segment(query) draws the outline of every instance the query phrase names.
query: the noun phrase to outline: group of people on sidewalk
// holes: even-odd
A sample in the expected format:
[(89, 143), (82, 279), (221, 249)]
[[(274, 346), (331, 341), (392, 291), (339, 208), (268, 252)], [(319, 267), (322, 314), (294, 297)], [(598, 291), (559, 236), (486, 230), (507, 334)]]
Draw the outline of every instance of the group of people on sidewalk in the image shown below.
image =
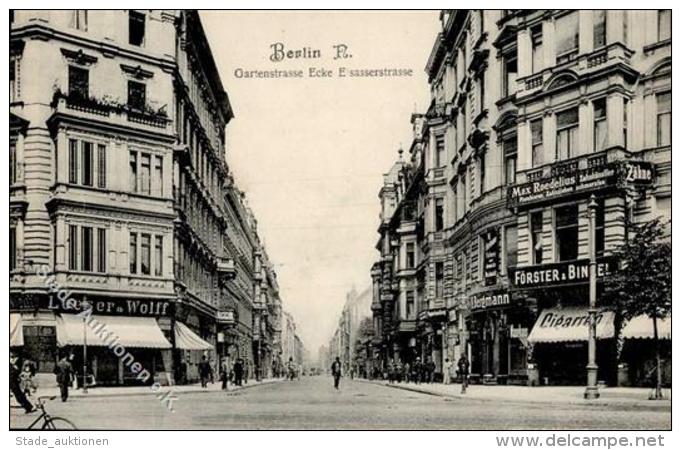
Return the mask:
[[(406, 362), (403, 364), (400, 359), (394, 359), (389, 362), (385, 373), (381, 373), (380, 369), (376, 368), (374, 371), (374, 378), (378, 378), (387, 379), (390, 384), (405, 382), (407, 383), (411, 382), (416, 384), (425, 383), (431, 383), (435, 382), (436, 364), (430, 357), (424, 364), (419, 356), (412, 363)], [(462, 355), (456, 364), (456, 366), (447, 358), (444, 363), (442, 373), (442, 382), (445, 384), (450, 384), (455, 380), (460, 380), (462, 387), (462, 393), (465, 393), (468, 386), (470, 365), (466, 355)]]
[[(35, 378), (37, 370), (36, 364), (28, 358), (19, 363), (19, 357), (15, 352), (10, 352), (10, 371), (9, 378), (10, 390), (21, 407), (28, 413), (35, 412), (36, 408), (30, 399), (35, 398), (38, 388)], [(73, 354), (65, 354), (57, 363), (54, 370), (56, 377), (57, 384), (59, 385), (61, 400), (64, 402), (68, 401), (69, 389), (74, 380), (74, 372), (72, 363), (73, 359)]]
[[(219, 378), (222, 390), (227, 390), (229, 382), (237, 386), (241, 386), (248, 383), (247, 372), (243, 358), (237, 358), (233, 363), (227, 355), (220, 362), (218, 369)], [(202, 388), (207, 388), (208, 383), (214, 383), (215, 379), (213, 365), (207, 355), (203, 355), (201, 360), (198, 365), (199, 376)]]

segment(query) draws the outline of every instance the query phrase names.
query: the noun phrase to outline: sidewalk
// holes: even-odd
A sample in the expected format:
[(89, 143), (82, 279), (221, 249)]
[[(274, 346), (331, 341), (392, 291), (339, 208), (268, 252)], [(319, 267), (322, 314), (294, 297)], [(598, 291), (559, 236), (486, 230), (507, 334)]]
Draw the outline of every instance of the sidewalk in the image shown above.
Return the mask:
[(605, 387), (600, 389), (600, 398), (595, 400), (587, 400), (583, 398), (584, 387), (576, 386), (546, 386), (536, 387), (499, 385), (495, 386), (483, 385), (469, 385), (466, 394), (461, 394), (461, 384), (455, 384), (446, 385), (439, 383), (428, 384), (398, 383), (391, 384), (386, 381), (359, 379), (355, 379), (362, 382), (375, 384), (393, 388), (448, 398), (463, 399), (472, 399), (486, 401), (495, 401), (542, 404), (590, 405), (630, 407), (638, 407), (657, 410), (663, 410), (668, 409), (671, 413), (671, 389), (663, 389), (665, 400), (653, 401), (648, 399), (651, 392), (651, 388), (633, 388)]
[[(221, 383), (217, 381), (213, 384), (209, 383), (206, 388), (202, 388), (200, 383), (187, 385), (167, 386), (163, 386), (159, 389), (155, 391), (149, 386), (98, 387), (94, 387), (88, 388), (88, 392), (84, 393), (82, 389), (69, 389), (69, 398), (88, 397), (114, 397), (148, 395), (155, 395), (161, 392), (171, 391), (175, 394), (194, 393), (208, 393), (223, 392), (221, 388)], [(282, 378), (272, 378), (259, 381), (251, 380), (242, 386), (236, 386), (230, 383), (226, 392), (231, 392), (238, 391), (252, 387), (275, 383), (285, 380)], [(60, 396), (59, 388), (55, 386), (39, 388), (37, 392), (33, 397), (34, 399), (38, 397)], [(14, 396), (10, 394), (10, 406), (17, 406)]]

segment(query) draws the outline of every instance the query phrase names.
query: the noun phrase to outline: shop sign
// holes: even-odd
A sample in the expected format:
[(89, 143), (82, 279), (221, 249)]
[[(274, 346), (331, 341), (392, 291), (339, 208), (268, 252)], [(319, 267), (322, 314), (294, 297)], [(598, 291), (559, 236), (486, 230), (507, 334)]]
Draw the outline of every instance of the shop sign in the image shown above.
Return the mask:
[(49, 296), (46, 308), (56, 312), (65, 313), (77, 314), (91, 307), (94, 314), (128, 316), (155, 317), (170, 316), (172, 304), (170, 300), (140, 299), (98, 299), (68, 298), (62, 301), (53, 296)]
[(218, 311), (216, 315), (217, 320), (220, 322), (229, 323), (233, 323), (235, 322), (235, 318), (234, 311), (229, 310), (227, 311)]
[(631, 160), (624, 162), (621, 166), (621, 175), (620, 179), (622, 183), (626, 185), (643, 186), (651, 184), (654, 178), (654, 167), (650, 162)]
[(510, 337), (513, 338), (519, 339), (523, 340), (528, 338), (529, 332), (528, 328), (520, 327), (517, 328), (513, 327), (511, 328), (510, 329)]
[(478, 311), (510, 305), (511, 301), (510, 292), (504, 290), (490, 292), (470, 295), (467, 302), (469, 311)]
[[(508, 271), (510, 280), (513, 286), (517, 288), (535, 288), (588, 282), (589, 278), (589, 259), (581, 259), (573, 261), (550, 264), (545, 264), (523, 267), (509, 267)], [(601, 279), (611, 273), (616, 268), (616, 260), (612, 257), (606, 257), (597, 259), (596, 270), (597, 279)]]
[(483, 237), (484, 265), (484, 274), (485, 284), (488, 286), (496, 284), (499, 267), (499, 232), (497, 228), (488, 231)]

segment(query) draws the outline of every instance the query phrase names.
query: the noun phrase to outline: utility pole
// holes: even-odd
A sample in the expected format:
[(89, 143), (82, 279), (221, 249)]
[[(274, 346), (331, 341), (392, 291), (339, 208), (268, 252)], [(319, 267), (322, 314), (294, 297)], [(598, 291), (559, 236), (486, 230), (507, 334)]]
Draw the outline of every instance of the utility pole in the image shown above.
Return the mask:
[[(84, 314), (83, 317), (83, 391), (84, 395), (88, 393), (87, 386), (87, 318), (87, 314)], [(87, 301), (87, 298), (85, 297), (82, 303), (83, 310), (91, 308), (91, 307)]]
[(596, 305), (597, 286), (596, 279), (596, 214), (597, 204), (594, 196), (592, 193), (588, 206), (589, 232), (589, 308), (588, 312), (589, 316), (588, 353), (587, 374), (587, 384), (584, 396), (585, 399), (596, 399), (600, 396), (597, 383), (598, 370), (598, 366), (596, 362), (596, 316), (597, 312)]

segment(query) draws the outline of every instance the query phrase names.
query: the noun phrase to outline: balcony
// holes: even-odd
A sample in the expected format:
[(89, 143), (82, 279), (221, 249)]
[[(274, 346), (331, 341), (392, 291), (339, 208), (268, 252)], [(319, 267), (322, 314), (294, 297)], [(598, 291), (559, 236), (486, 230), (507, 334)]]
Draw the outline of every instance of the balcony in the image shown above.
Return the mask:
[(224, 257), (218, 257), (217, 267), (218, 275), (222, 281), (228, 281), (233, 279), (236, 277), (237, 271), (235, 265), (234, 260)]
[(226, 325), (236, 325), (236, 314), (233, 308), (226, 308), (228, 309), (221, 310), (216, 312), (216, 320), (219, 324)]
[(577, 54), (573, 57), (564, 61), (560, 61), (552, 67), (546, 68), (537, 73), (518, 78), (517, 83), (517, 92), (516, 96), (519, 100), (543, 90), (551, 90), (569, 84), (559, 75), (563, 72), (571, 74), (573, 78), (569, 81), (575, 81), (574, 74), (580, 77), (593, 72), (604, 71), (610, 68), (620, 67), (634, 75), (634, 70), (629, 67), (633, 52), (620, 42), (616, 42), (595, 50), (589, 53)]
[(52, 106), (57, 117), (64, 116), (79, 120), (86, 120), (90, 122), (102, 122), (111, 127), (119, 127), (154, 134), (161, 134), (169, 137), (173, 135), (172, 123), (163, 110), (155, 111), (148, 107), (141, 110), (133, 109), (126, 105), (106, 99), (99, 99), (92, 97), (84, 97), (66, 94), (58, 90), (54, 94)]

